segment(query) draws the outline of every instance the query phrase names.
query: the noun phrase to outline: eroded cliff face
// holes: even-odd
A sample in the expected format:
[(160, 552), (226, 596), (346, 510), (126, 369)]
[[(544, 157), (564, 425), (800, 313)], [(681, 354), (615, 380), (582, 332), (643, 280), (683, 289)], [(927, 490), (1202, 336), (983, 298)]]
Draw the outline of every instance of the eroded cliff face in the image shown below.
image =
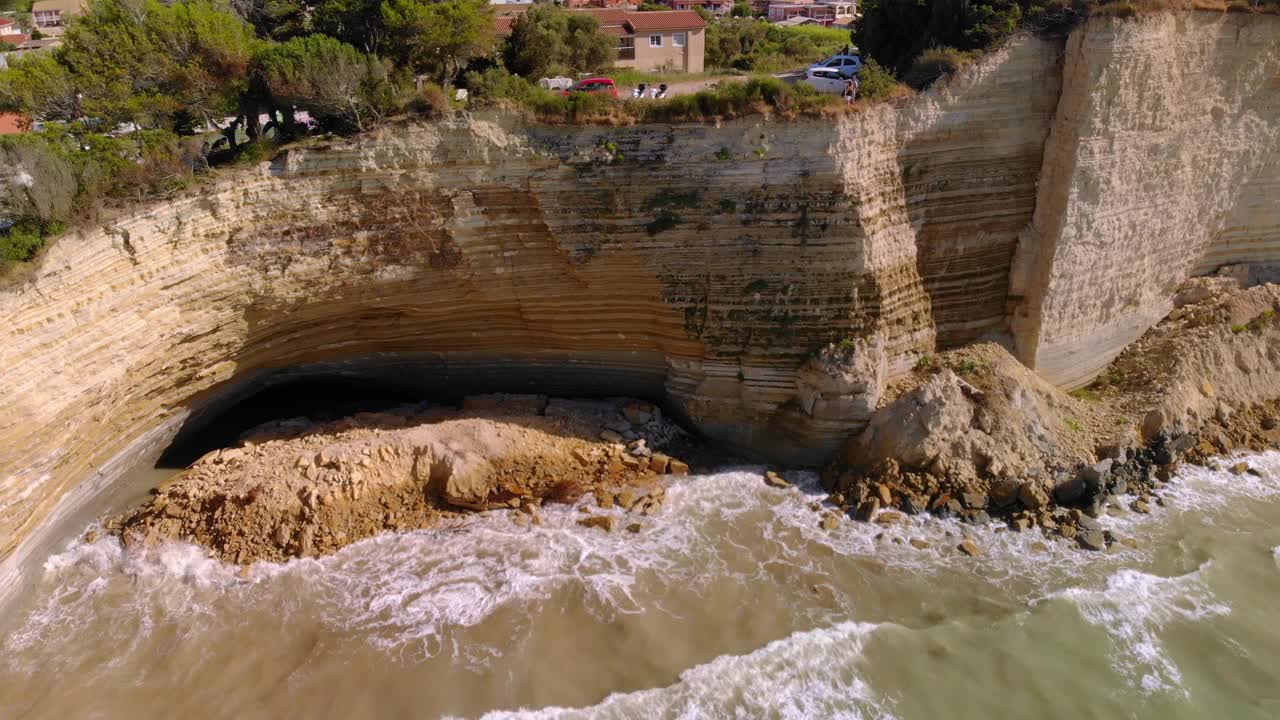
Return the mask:
[(1023, 237), (1011, 285), (1017, 306), (1012, 319), (1020, 359), (1050, 381), (1065, 388), (1084, 385), (1129, 344), (1170, 311), (1175, 289), (1184, 278), (1232, 263), (1269, 264), (1280, 260), (1280, 26), (1280, 19), (1209, 13), (1170, 13), (1135, 21), (1095, 20), (1068, 38), (1061, 98), (1046, 149), (1034, 221)]
[[(307, 373), (377, 373), (430, 390), (632, 394), (663, 400), (709, 436), (785, 461), (819, 461), (866, 423), (887, 382), (929, 352), (1015, 331), (1020, 357), (1065, 385), (1084, 377), (1072, 355), (1095, 368), (1162, 313), (1178, 280), (1222, 257), (1259, 262), (1280, 256), (1275, 206), (1266, 199), (1280, 176), (1275, 157), (1279, 21), (1199, 15), (1089, 24), (1065, 42), (1022, 38), (943, 86), (896, 106), (884, 106), (834, 122), (743, 120), (717, 126), (529, 127), (503, 116), (391, 128), (355, 140), (292, 149), (272, 163), (63, 239), (47, 255), (35, 280), (0, 297), (0, 554), (8, 553), (70, 495), (92, 492), (138, 454), (166, 441), (191, 412), (229, 394)], [(827, 366), (819, 348), (845, 339), (841, 369)], [(1173, 48), (1196, 58), (1161, 64), (1157, 57)], [(1213, 128), (1231, 142), (1207, 143), (1195, 133)], [(1192, 185), (1207, 193), (1200, 206), (1182, 192)], [(1200, 112), (1181, 114), (1184, 99)]]

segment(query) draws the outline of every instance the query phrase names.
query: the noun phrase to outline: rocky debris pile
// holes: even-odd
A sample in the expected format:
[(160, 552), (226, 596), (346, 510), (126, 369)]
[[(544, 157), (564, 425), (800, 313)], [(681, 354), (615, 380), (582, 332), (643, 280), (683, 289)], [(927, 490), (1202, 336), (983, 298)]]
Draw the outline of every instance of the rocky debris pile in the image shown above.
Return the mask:
[[(468, 511), (514, 510), (520, 522), (540, 523), (539, 507), (546, 502), (572, 503), (593, 494), (602, 508), (616, 504), (644, 516), (661, 509), (664, 476), (689, 474), (688, 464), (660, 450), (683, 433), (653, 407), (632, 401), (569, 401), (511, 395), (469, 398), (461, 411), (434, 410), (367, 413), (331, 423), (268, 428), (246, 439), (241, 446), (213, 451), (156, 489), (150, 502), (107, 523), (128, 545), (176, 539), (200, 544), (225, 561), (239, 563), (323, 554), (382, 531), (424, 528), (463, 519)], [(649, 416), (629, 430), (634, 438), (628, 443), (599, 441), (604, 423), (644, 410)]]
[(1280, 286), (1264, 285), (1241, 290), (1236, 275), (1188, 280), (1176, 296), (1174, 312), (1125, 353), (1091, 385), (1068, 395), (1046, 384), (997, 345), (979, 345), (921, 359), (913, 375), (886, 388), (883, 403), (860, 434), (848, 441), (841, 458), (824, 470), (823, 483), (830, 494), (822, 511), (824, 525), (833, 525), (826, 514), (836, 512), (864, 521), (927, 513), (972, 524), (1001, 523), (1013, 531), (1036, 530), (1095, 551), (1131, 541), (1110, 536), (1095, 520), (1103, 514), (1146, 513), (1163, 503), (1158, 490), (1171, 479), (1178, 462), (1214, 463), (1213, 457), (1241, 449), (1257, 450), (1280, 445), (1280, 324)]
[[(624, 487), (620, 489), (599, 488), (593, 493), (596, 505), (599, 510), (606, 512), (616, 509), (623, 513), (637, 517), (654, 515), (662, 509), (665, 500), (666, 486), (660, 483), (650, 483), (646, 485)], [(644, 528), (641, 523), (635, 520), (628, 521), (616, 514), (593, 514), (578, 520), (578, 524), (611, 532), (624, 522), (627, 532), (638, 533)], [(592, 511), (588, 505), (582, 505), (579, 510), (588, 513)]]

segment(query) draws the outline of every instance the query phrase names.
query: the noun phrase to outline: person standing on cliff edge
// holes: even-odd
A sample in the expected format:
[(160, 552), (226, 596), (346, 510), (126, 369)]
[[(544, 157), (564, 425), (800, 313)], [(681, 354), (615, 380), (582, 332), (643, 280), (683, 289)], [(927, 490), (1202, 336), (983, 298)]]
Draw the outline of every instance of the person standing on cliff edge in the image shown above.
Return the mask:
[(859, 83), (856, 75), (846, 80), (845, 87), (843, 93), (844, 98), (847, 105), (851, 105), (856, 97), (857, 92), (859, 88)]

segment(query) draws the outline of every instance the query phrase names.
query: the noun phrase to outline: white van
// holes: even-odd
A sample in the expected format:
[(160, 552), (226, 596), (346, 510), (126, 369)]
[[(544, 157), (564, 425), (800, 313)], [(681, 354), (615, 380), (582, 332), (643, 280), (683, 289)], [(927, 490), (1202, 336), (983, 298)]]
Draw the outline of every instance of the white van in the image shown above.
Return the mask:
[(862, 68), (863, 62), (859, 55), (852, 55), (836, 54), (812, 65), (808, 69), (829, 68), (836, 69), (846, 78), (851, 77), (859, 72)]
[(820, 93), (832, 93), (839, 94), (843, 92), (846, 86), (847, 78), (841, 74), (840, 70), (836, 68), (819, 68), (809, 68), (803, 82), (811, 86)]

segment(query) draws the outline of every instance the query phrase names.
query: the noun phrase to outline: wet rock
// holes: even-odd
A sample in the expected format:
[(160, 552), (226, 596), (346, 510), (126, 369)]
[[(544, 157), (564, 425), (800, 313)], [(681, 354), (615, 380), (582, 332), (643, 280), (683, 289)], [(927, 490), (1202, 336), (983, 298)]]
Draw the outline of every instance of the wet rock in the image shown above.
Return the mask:
[(1077, 542), (1082, 548), (1093, 551), (1101, 551), (1106, 549), (1105, 537), (1101, 531), (1093, 530), (1087, 530), (1078, 534), (1076, 538)]
[(653, 453), (647, 446), (645, 439), (641, 438), (627, 443), (627, 452), (634, 456), (647, 458)]
[(635, 534), (640, 532), (642, 528), (641, 523), (631, 523), (626, 526), (626, 530), (631, 533)]
[(791, 484), (775, 472), (773, 471), (769, 471), (765, 473), (764, 478), (765, 484), (771, 487), (784, 489), (791, 487)]
[(913, 495), (904, 496), (903, 502), (900, 504), (901, 510), (909, 515), (916, 515), (924, 513), (926, 509), (924, 502), (917, 496)]
[(1012, 505), (1017, 501), (1019, 485), (1016, 481), (1006, 479), (996, 481), (992, 484), (989, 490), (989, 496), (991, 503), (1000, 508), (1008, 507)]
[(1027, 530), (1033, 525), (1030, 519), (1023, 517), (1017, 517), (1010, 523), (1010, 527), (1015, 531), (1022, 532)]
[(683, 476), (687, 476), (690, 470), (688, 465), (684, 462), (676, 459), (671, 459), (668, 466), (668, 470), (671, 475)]
[(1126, 494), (1129, 490), (1128, 482), (1122, 478), (1116, 478), (1111, 488), (1111, 493), (1118, 496)]
[(896, 523), (905, 520), (905, 516), (901, 513), (892, 511), (885, 511), (876, 516), (875, 521), (878, 523), (887, 525)]
[(635, 492), (629, 489), (625, 489), (616, 494), (615, 499), (617, 505), (625, 510), (630, 511), (636, 504), (638, 500)]
[(1088, 488), (1094, 488), (1105, 487), (1112, 474), (1114, 460), (1109, 458), (1100, 461), (1092, 466), (1085, 467), (1080, 472), (1079, 477)]
[(1028, 481), (1023, 483), (1019, 488), (1018, 494), (1019, 500), (1024, 507), (1031, 510), (1038, 510), (1048, 505), (1048, 498), (1037, 482)]
[(1123, 545), (1132, 549), (1138, 549), (1139, 546), (1137, 541), (1132, 538), (1122, 537), (1124, 538), (1118, 538), (1117, 542)]
[(1031, 549), (1040, 552), (1046, 552), (1049, 550), (1049, 546), (1042, 542), (1036, 542), (1031, 544)]
[(961, 502), (968, 508), (978, 510), (985, 509), (987, 505), (987, 495), (979, 492), (966, 492), (961, 494)]
[(1247, 462), (1237, 462), (1229, 467), (1229, 471), (1234, 475), (1241, 476), (1251, 469)]
[(958, 550), (969, 557), (976, 557), (982, 554), (982, 550), (973, 539), (965, 537), (957, 547)]
[(1083, 515), (1076, 520), (1076, 525), (1083, 530), (1102, 531), (1102, 524), (1095, 518), (1087, 515)]
[(838, 527), (840, 523), (840, 517), (837, 513), (829, 512), (824, 514), (819, 525), (823, 530), (830, 531)]
[(665, 474), (669, 467), (671, 460), (666, 454), (656, 453), (650, 456), (649, 469), (656, 474)]
[(1150, 506), (1145, 502), (1140, 499), (1134, 501), (1131, 505), (1131, 509), (1135, 512), (1141, 514), (1149, 514), (1151, 510)]
[(1059, 504), (1070, 504), (1076, 502), (1086, 495), (1086, 481), (1082, 476), (1078, 475), (1073, 476), (1067, 475), (1056, 482), (1054, 493), (1054, 497)]
[(601, 431), (599, 434), (599, 438), (607, 442), (616, 443), (623, 443), (623, 436), (615, 431), (606, 429)]
[(607, 532), (612, 532), (615, 528), (617, 524), (617, 518), (609, 515), (595, 515), (577, 520), (577, 524), (585, 527), (601, 529)]
[(877, 489), (878, 495), (881, 505), (887, 507), (893, 505), (891, 488), (886, 484), (883, 483), (879, 484)]
[(857, 509), (855, 519), (862, 521), (868, 521), (880, 510), (880, 503), (879, 499), (873, 497), (860, 504)]
[(910, 542), (911, 546), (917, 549), (926, 549), (930, 547), (930, 543), (922, 539), (916, 538), (911, 538), (909, 542)]

